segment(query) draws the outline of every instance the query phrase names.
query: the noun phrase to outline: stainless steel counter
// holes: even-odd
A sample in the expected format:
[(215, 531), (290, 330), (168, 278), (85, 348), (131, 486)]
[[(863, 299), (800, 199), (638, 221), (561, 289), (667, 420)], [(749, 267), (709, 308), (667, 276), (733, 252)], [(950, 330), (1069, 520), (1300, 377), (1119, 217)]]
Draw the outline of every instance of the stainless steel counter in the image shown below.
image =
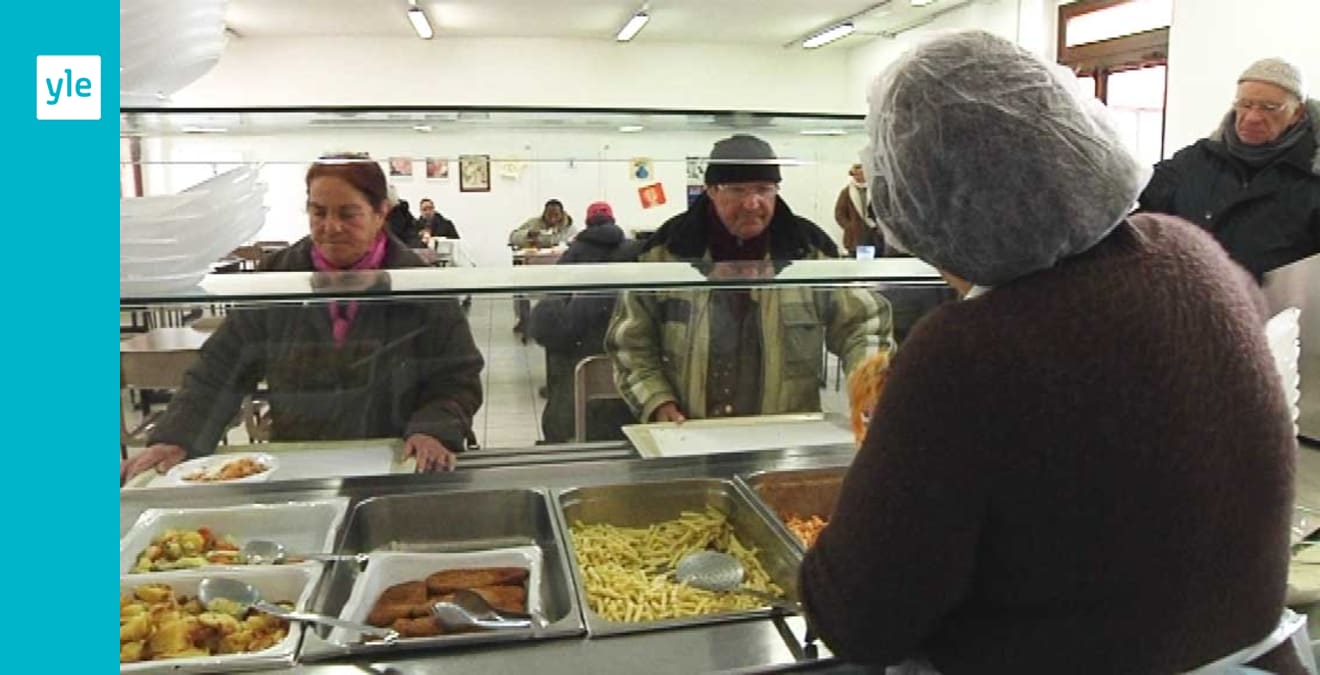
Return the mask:
[[(513, 465), (520, 459), (549, 462), (544, 451), (494, 453), (478, 461), (466, 461), (452, 474), (390, 475), (224, 486), (132, 490), (121, 495), (121, 535), (144, 509), (155, 507), (195, 507), (277, 502), (339, 496), (350, 497), (350, 509), (362, 500), (375, 496), (513, 488), (563, 488), (697, 477), (731, 478), (737, 474), (777, 468), (784, 469), (847, 465), (854, 451), (850, 445), (663, 459), (618, 459), (632, 454), (629, 449), (597, 446), (554, 451), (554, 462)], [(772, 617), (738, 622), (607, 637), (570, 637), (536, 642), (347, 658), (296, 666), (300, 672), (328, 673), (347, 672), (422, 673), (459, 672), (504, 673), (656, 672), (769, 671), (825, 665), (832, 662), (825, 647), (802, 648), (804, 625), (800, 617)]]

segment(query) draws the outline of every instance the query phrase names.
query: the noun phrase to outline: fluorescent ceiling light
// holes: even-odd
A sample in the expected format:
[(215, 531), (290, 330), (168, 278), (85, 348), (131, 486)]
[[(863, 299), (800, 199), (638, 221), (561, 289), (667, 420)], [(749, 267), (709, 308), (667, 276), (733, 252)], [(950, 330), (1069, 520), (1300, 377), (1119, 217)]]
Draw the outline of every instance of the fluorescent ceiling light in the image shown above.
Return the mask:
[(846, 135), (846, 132), (842, 129), (832, 128), (834, 129), (804, 129), (800, 131), (800, 135), (815, 136), (839, 136)]
[(433, 29), (428, 20), (423, 10), (419, 7), (413, 6), (407, 12), (410, 22), (420, 38), (425, 39), (431, 39), (434, 33)]
[(216, 133), (227, 133), (229, 129), (222, 127), (195, 126), (187, 125), (180, 128), (183, 133), (197, 134)]
[(936, 0), (910, 0), (910, 4), (914, 7), (924, 7), (928, 5), (933, 4)]
[(854, 24), (849, 22), (839, 24), (814, 35), (806, 39), (802, 43), (802, 47), (808, 49), (816, 48), (842, 38), (854, 32), (855, 28)]
[(619, 31), (616, 36), (616, 40), (620, 42), (626, 42), (632, 40), (649, 21), (649, 14), (644, 11), (639, 11), (631, 17), (628, 21)]
[(432, 131), (432, 125), (427, 125), (419, 124), (412, 127), (415, 131), (426, 133)]
[(644, 126), (640, 125), (625, 125), (619, 127), (618, 131), (625, 133), (634, 133), (639, 132), (644, 130)]

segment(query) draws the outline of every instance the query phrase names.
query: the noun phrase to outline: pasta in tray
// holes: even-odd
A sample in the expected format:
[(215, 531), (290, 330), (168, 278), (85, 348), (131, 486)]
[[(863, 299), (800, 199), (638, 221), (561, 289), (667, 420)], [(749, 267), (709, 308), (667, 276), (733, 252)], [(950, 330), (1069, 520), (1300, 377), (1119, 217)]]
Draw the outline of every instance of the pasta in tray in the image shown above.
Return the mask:
[(639, 529), (575, 522), (570, 531), (591, 609), (603, 618), (618, 622), (642, 622), (748, 610), (764, 606), (764, 602), (750, 596), (733, 593), (715, 593), (694, 588), (672, 579), (672, 570), (683, 556), (691, 552), (709, 548), (724, 551), (741, 560), (747, 572), (744, 587), (782, 596), (783, 590), (773, 582), (756, 556), (756, 549), (743, 546), (736, 537), (724, 514), (708, 508), (705, 513), (683, 512), (679, 518)]

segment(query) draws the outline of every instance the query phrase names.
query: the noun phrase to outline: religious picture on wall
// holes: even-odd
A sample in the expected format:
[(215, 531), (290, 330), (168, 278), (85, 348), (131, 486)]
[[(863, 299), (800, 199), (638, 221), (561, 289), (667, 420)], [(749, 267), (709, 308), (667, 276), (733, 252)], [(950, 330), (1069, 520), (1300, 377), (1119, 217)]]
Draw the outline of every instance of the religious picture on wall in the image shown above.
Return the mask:
[(396, 156), (389, 158), (389, 175), (392, 177), (411, 177), (413, 174), (413, 161), (411, 157)]
[(465, 192), (490, 192), (490, 155), (463, 155), (459, 157), (460, 191)]
[(704, 183), (704, 177), (707, 161), (704, 157), (687, 156), (686, 161), (686, 173), (688, 185), (699, 185)]
[(658, 182), (638, 188), (638, 192), (642, 207), (648, 209), (665, 204), (666, 200), (663, 185)]
[(630, 163), (630, 174), (632, 179), (639, 181), (653, 181), (655, 173), (653, 159), (644, 158), (633, 158)]
[(434, 180), (449, 180), (449, 163), (448, 159), (429, 157), (425, 159), (426, 169), (426, 178)]

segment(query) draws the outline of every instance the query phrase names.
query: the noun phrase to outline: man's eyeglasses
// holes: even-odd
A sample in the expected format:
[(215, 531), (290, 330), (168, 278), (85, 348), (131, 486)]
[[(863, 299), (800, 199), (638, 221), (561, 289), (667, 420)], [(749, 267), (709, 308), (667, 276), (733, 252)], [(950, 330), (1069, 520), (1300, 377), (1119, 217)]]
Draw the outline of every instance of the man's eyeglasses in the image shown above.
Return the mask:
[(1252, 110), (1257, 110), (1266, 113), (1276, 113), (1286, 108), (1289, 104), (1269, 101), (1259, 101), (1247, 99), (1239, 99), (1234, 101), (1233, 106), (1236, 111), (1241, 112), (1248, 112)]
[(718, 191), (740, 202), (750, 196), (754, 196), (762, 200), (772, 200), (777, 194), (780, 186), (773, 184), (726, 184), (718, 186)]

